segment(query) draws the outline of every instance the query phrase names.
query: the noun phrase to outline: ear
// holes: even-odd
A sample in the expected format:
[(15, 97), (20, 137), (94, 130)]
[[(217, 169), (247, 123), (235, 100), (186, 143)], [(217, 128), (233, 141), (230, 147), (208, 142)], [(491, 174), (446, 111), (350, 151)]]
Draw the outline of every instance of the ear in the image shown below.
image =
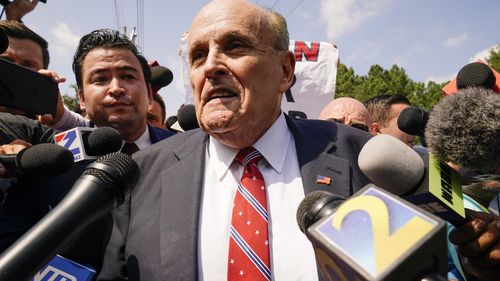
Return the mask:
[(376, 122), (373, 122), (370, 127), (370, 134), (375, 136), (376, 135), (381, 134), (382, 125), (381, 127), (380, 124)]
[(82, 89), (78, 89), (77, 92), (77, 94), (79, 98), (79, 102), (81, 110), (85, 111), (86, 110), (85, 107), (84, 96), (83, 91)]
[(291, 87), (293, 83), (295, 68), (295, 63), (296, 63), (294, 54), (290, 51), (286, 51), (282, 56), (282, 60), (281, 65), (283, 73), (283, 75), (280, 86), (280, 92), (283, 93)]

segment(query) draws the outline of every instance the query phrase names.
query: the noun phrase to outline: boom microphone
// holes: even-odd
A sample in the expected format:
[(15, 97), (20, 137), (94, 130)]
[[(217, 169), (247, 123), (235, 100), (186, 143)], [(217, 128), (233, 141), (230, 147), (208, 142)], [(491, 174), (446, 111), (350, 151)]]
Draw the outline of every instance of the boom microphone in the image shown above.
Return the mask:
[(370, 139), (361, 150), (358, 157), (358, 164), (361, 170), (376, 185), (396, 195), (400, 195), (410, 202), (438, 216), (455, 225), (461, 225), (465, 220), (465, 211), (463, 203), (462, 188), (459, 174), (446, 164), (441, 162), (425, 150), (420, 154), (393, 136), (381, 134)]
[(86, 160), (95, 159), (100, 156), (120, 150), (123, 142), (119, 132), (110, 127), (91, 128), (85, 127), (78, 127), (58, 134), (56, 134), (54, 138), (56, 143), (70, 150), (73, 155), (75, 162)]
[(108, 213), (115, 207), (123, 203), (125, 196), (132, 182), (136, 180), (139, 173), (139, 169), (136, 163), (127, 155), (117, 152), (102, 157), (88, 166), (83, 174), (74, 185), (70, 192), (66, 196), (56, 207), (19, 239), (0, 256), (0, 281), (23, 280), (33, 276), (40, 268), (53, 258), (58, 251), (79, 232), (97, 219)]
[(500, 169), (500, 96), (491, 90), (480, 88), (468, 88), (461, 90), (456, 94), (443, 98), (434, 108), (430, 116), (425, 135), (427, 140), (430, 151), (443, 161), (453, 163), (463, 167), (486, 171)]
[(320, 272), (324, 280), (443, 280), (447, 270), (446, 245), (446, 232), (444, 222), (407, 202), (371, 184), (365, 187), (336, 208), (344, 199), (324, 191), (310, 193), (303, 200), (297, 209), (297, 220), (300, 228), (306, 235), (313, 245)]
[(70, 170), (73, 166), (73, 156), (69, 150), (56, 144), (47, 143), (44, 143), (25, 148), (16, 154), (0, 155), (0, 162), (5, 168), (14, 170), (23, 174), (31, 176), (39, 177), (54, 176), (62, 174)]

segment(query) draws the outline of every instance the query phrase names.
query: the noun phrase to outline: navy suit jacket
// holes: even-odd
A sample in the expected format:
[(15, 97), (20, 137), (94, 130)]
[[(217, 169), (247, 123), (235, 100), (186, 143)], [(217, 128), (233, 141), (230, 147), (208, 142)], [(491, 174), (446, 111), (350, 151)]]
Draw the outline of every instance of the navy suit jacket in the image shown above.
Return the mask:
[[(60, 176), (38, 178), (28, 177), (20, 177), (18, 183), (9, 189), (4, 202), (0, 202), (0, 251), (1, 253), (41, 219), (54, 207), (61, 201), (84, 171), (89, 163), (93, 162), (93, 160), (77, 162), (70, 171)], [(104, 236), (108, 228), (108, 219), (100, 219), (90, 227), (80, 233), (73, 243), (69, 243), (69, 245), (59, 253), (63, 256), (77, 262), (89, 265), (95, 268), (99, 269), (100, 267), (105, 239)], [(156, 143), (175, 134), (169, 131), (148, 126), (150, 136), (152, 143)]]
[[(206, 148), (208, 136), (198, 129), (183, 133), (135, 154), (134, 158), (142, 169), (139, 181), (124, 204), (113, 211), (114, 227), (106, 250), (103, 268), (98, 280), (140, 280), (144, 281), (167, 280), (198, 280), (198, 246), (199, 218), (202, 193)], [(316, 120), (300, 120), (287, 118), (287, 123), (295, 139), (296, 147), (305, 194), (318, 190), (324, 190), (348, 197), (369, 182), (359, 169), (357, 162), (358, 153), (370, 136), (360, 130), (335, 123)], [(316, 184), (317, 175), (327, 176), (333, 179), (331, 185)]]

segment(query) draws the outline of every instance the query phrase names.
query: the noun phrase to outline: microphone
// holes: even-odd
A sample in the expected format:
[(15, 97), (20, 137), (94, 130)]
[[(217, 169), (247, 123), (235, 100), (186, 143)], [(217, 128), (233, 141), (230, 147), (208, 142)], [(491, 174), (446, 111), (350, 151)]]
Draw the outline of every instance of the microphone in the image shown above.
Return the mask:
[(426, 147), (426, 143), (424, 135), (425, 129), (428, 119), (429, 113), (421, 108), (415, 107), (407, 107), (402, 111), (398, 117), (397, 122), (398, 128), (402, 131), (410, 135), (414, 135), (419, 136), (420, 141), (422, 146)]
[(443, 98), (434, 108), (429, 118), (425, 135), (429, 146), (429, 150), (442, 160), (446, 162), (451, 162), (465, 168), (487, 171), (500, 169), (500, 95), (488, 89), (476, 88), (463, 89), (451, 96)]
[(491, 90), (496, 81), (495, 75), (489, 66), (483, 63), (478, 62), (474, 62), (466, 65), (460, 69), (457, 75), (456, 80), (458, 90), (471, 87), (479, 87)]
[(199, 125), (197, 120), (195, 106), (192, 104), (183, 104), (179, 109), (177, 113), (177, 116), (178, 122), (181, 128), (185, 131), (191, 130), (194, 129), (199, 128)]
[(99, 218), (108, 213), (115, 207), (122, 203), (132, 184), (138, 178), (139, 168), (129, 155), (117, 152), (102, 157), (89, 165), (64, 199), (41, 220), (4, 252), (0, 257), (0, 281), (25, 280), (32, 276), (44, 265), (69, 241), (80, 231)]
[(167, 68), (163, 66), (158, 65), (151, 67), (151, 86), (153, 90), (153, 92), (157, 92), (158, 91), (162, 88), (168, 85), (172, 82), (173, 78), (173, 74), (170, 69)]
[(74, 158), (74, 162), (79, 162), (79, 161), (95, 159), (99, 156), (118, 151), (121, 149), (122, 143), (122, 139), (119, 133), (114, 129), (110, 127), (91, 128), (85, 127), (77, 127), (70, 130), (56, 134), (54, 138), (56, 143), (70, 150)]
[(370, 139), (361, 150), (358, 157), (358, 164), (362, 172), (376, 185), (396, 195), (400, 195), (410, 202), (426, 210), (455, 225), (461, 225), (465, 220), (465, 211), (462, 192), (462, 187), (459, 174), (446, 164), (441, 162), (425, 149), (419, 153), (406, 145), (395, 137), (385, 134), (380, 134)]
[(43, 143), (26, 148), (15, 154), (0, 155), (0, 162), (5, 168), (13, 170), (22, 174), (38, 177), (55, 176), (65, 173), (73, 167), (73, 154), (67, 149), (58, 145), (49, 143)]
[(370, 183), (344, 202), (342, 198), (324, 191), (310, 193), (303, 200), (297, 209), (297, 220), (299, 227), (313, 244), (320, 272), (324, 280), (444, 280), (447, 271), (446, 232), (445, 223), (436, 217), (389, 193)]
[(9, 43), (8, 37), (4, 31), (0, 29), (0, 54), (4, 52), (8, 49)]

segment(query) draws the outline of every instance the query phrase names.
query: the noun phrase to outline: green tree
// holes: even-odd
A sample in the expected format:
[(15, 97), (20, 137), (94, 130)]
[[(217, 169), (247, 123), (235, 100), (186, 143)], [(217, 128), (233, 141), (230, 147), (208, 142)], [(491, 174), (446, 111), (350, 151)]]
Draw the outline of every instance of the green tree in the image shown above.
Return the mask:
[(72, 111), (77, 112), (79, 113), (80, 111), (79, 101), (78, 94), (78, 89), (76, 85), (77, 84), (70, 84), (69, 86), (74, 92), (74, 94), (73, 95), (63, 94), (62, 97), (63, 102), (66, 106), (66, 107)]
[(415, 82), (407, 75), (405, 69), (394, 65), (388, 70), (384, 70), (381, 66), (376, 64), (371, 66), (366, 76), (358, 76), (353, 69), (343, 64), (340, 64), (337, 73), (336, 97), (352, 97), (361, 101), (365, 101), (374, 96), (381, 94), (394, 94), (398, 93), (407, 97), (413, 105), (429, 109), (443, 97), (441, 89), (446, 83), (429, 82), (427, 85), (422, 82)]
[(500, 72), (500, 45), (497, 45), (497, 47), (490, 50), (490, 55), (487, 61), (490, 66), (498, 72)]

